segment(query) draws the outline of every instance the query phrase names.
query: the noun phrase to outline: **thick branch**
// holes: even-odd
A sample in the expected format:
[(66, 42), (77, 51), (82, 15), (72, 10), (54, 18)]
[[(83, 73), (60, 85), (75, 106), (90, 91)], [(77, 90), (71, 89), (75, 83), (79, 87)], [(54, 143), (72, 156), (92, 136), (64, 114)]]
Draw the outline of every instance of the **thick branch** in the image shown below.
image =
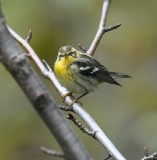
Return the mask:
[[(55, 137), (59, 143), (62, 148), (65, 155), (65, 158), (69, 160), (87, 160), (91, 159), (91, 158), (81, 143), (78, 139), (74, 134), (72, 130), (69, 126), (65, 118), (56, 106), (53, 99), (50, 95), (50, 94), (45, 88), (45, 87), (34, 71), (30, 65), (26, 60), (26, 58), (22, 51), (18, 46), (15, 41), (10, 34), (5, 24), (1, 9), (0, 10), (0, 62), (2, 62), (6, 68), (12, 75), (21, 88), (24, 92), (32, 104), (35, 109), (41, 117)], [(38, 63), (42, 64), (39, 60)]]

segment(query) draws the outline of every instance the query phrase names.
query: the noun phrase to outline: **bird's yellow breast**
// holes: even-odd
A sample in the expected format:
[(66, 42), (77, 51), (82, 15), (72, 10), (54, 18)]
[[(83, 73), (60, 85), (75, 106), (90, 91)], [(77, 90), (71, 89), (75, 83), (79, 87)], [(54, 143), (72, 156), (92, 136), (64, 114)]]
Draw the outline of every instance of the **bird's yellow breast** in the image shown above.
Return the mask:
[(74, 58), (69, 56), (67, 57), (63, 57), (60, 61), (58, 60), (57, 59), (54, 65), (54, 69), (56, 74), (60, 81), (61, 80), (62, 81), (64, 79), (68, 79), (68, 67), (72, 62), (73, 64)]

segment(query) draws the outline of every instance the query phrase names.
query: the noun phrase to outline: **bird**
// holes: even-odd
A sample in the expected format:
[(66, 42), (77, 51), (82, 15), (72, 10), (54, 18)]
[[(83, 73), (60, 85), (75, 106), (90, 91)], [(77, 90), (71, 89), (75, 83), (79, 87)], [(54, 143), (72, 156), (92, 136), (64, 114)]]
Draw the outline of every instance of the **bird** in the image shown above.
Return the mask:
[(121, 78), (132, 78), (129, 75), (121, 73), (109, 71), (107, 68), (94, 58), (94, 57), (80, 51), (71, 46), (67, 45), (60, 48), (58, 54), (57, 58), (54, 65), (54, 69), (55, 73), (61, 84), (69, 90), (70, 90), (70, 93), (63, 95), (64, 100), (68, 95), (72, 95), (72, 93), (80, 94), (81, 95), (77, 98), (74, 97), (74, 101), (69, 105), (71, 106), (81, 98), (96, 89), (98, 85), (104, 82), (121, 86), (116, 80), (116, 79)]

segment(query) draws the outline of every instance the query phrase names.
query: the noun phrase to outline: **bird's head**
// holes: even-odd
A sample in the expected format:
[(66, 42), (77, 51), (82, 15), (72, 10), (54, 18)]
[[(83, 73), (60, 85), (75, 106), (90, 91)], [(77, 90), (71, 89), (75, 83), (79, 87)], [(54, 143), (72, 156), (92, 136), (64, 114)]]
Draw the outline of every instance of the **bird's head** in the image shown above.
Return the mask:
[(70, 46), (64, 46), (60, 48), (58, 54), (57, 59), (58, 61), (65, 60), (70, 59), (68, 60), (73, 60), (77, 59), (79, 55), (79, 51), (78, 51), (74, 48)]

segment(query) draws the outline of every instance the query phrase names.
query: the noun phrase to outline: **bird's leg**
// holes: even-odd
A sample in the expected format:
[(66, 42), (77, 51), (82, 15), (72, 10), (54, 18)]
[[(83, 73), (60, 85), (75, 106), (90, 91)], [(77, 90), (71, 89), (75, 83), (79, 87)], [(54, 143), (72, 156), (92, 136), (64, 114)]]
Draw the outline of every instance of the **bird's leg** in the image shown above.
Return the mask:
[(89, 93), (85, 88), (85, 93), (84, 93), (77, 98), (73, 98), (75, 99), (68, 105), (70, 107), (75, 103), (77, 102), (81, 104), (82, 106), (82, 103), (78, 102), (78, 100)]
[(76, 97), (76, 101), (77, 101), (81, 98), (88, 94), (87, 90), (86, 92), (81, 95), (77, 98)]

